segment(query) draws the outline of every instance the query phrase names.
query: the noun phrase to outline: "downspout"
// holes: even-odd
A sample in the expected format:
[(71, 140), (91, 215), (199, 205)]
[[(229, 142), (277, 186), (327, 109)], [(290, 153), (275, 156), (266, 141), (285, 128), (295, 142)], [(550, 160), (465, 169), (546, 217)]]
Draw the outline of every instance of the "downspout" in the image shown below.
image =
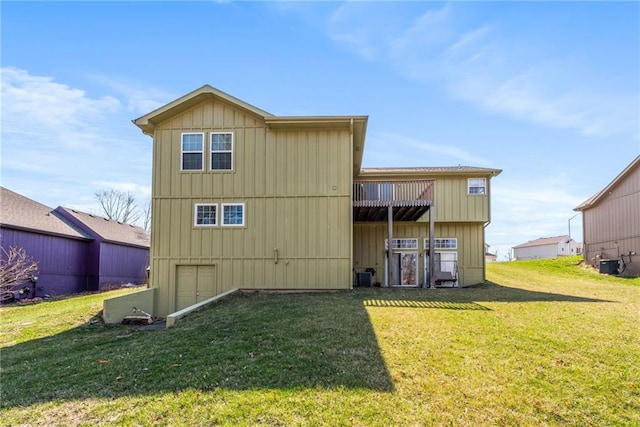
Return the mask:
[[(353, 211), (353, 188), (354, 178), (353, 173), (350, 173), (351, 177), (349, 188), (349, 194), (351, 207), (350, 212), (350, 228), (349, 251), (349, 257), (350, 255), (349, 263), (352, 281), (350, 280), (349, 288), (353, 289), (354, 256), (353, 253), (354, 228)], [(354, 134), (354, 121), (352, 117), (350, 120), (350, 160), (349, 164), (351, 169), (353, 168)]]

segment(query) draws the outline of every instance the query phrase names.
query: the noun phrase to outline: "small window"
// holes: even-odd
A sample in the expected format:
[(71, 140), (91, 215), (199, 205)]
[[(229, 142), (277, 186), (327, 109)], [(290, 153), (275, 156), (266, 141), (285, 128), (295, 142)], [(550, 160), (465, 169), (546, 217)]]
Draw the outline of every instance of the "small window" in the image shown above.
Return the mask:
[(216, 226), (218, 222), (217, 221), (217, 204), (195, 204), (195, 217), (194, 222), (195, 226)]
[[(401, 238), (399, 239), (392, 239), (393, 247), (395, 249), (418, 249), (418, 239), (414, 238)], [(385, 249), (388, 249), (388, 239), (385, 239)]]
[(222, 204), (222, 214), (223, 218), (222, 225), (225, 226), (245, 226), (245, 220), (244, 209), (245, 207), (243, 203), (237, 204)]
[(181, 170), (186, 171), (195, 170), (199, 171), (203, 170), (203, 153), (204, 133), (183, 133), (181, 143)]
[(211, 164), (210, 166), (211, 170), (233, 170), (233, 133), (227, 132), (212, 132), (210, 136), (211, 140), (210, 148), (211, 150)]
[(482, 195), (486, 194), (486, 178), (469, 178), (468, 181), (468, 194), (473, 195)]
[[(440, 249), (441, 250), (457, 250), (457, 238), (434, 238), (434, 245), (436, 250)], [(429, 250), (429, 239), (425, 237), (424, 242), (424, 248)]]

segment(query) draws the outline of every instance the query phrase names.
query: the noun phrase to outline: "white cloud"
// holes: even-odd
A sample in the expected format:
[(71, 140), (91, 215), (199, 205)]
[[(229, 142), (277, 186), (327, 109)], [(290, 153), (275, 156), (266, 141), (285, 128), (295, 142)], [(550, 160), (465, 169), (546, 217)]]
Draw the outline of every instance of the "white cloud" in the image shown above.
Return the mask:
[(393, 2), (384, 2), (376, 3), (376, 8), (371, 8), (367, 2), (344, 2), (329, 17), (327, 30), (330, 38), (339, 45), (351, 50), (361, 57), (370, 60), (383, 60), (387, 55), (388, 46), (404, 24), (398, 16), (401, 11)]
[(2, 87), (1, 91), (3, 108), (2, 115), (3, 133), (55, 138), (58, 144), (69, 147), (86, 147), (86, 137), (95, 135), (97, 128), (93, 123), (98, 122), (108, 114), (118, 111), (121, 103), (115, 98), (110, 96), (94, 99), (87, 97), (84, 91), (54, 82), (51, 77), (36, 76), (30, 75), (27, 71), (12, 67), (3, 67), (1, 71)]
[[(511, 247), (534, 239), (568, 234), (569, 220), (576, 213), (572, 210), (587, 197), (576, 196), (576, 192), (572, 191), (569, 178), (561, 176), (554, 178), (539, 178), (533, 179), (529, 182), (511, 181), (507, 184), (503, 184), (500, 176), (492, 181), (492, 224), (488, 227), (486, 239), (493, 249), (498, 249), (501, 258), (507, 255)], [(571, 232), (572, 238), (582, 241), (581, 221), (577, 217), (571, 224)]]
[[(460, 164), (478, 166), (488, 166), (492, 163), (482, 156), (453, 145), (446, 143), (433, 143), (401, 135), (384, 132), (370, 133), (367, 137), (365, 156), (366, 166), (387, 166), (391, 163), (395, 166), (417, 166), (427, 163), (434, 165), (434, 157), (440, 166), (451, 166)], [(393, 150), (388, 149), (393, 146)]]
[(402, 13), (401, 6), (373, 3), (347, 3), (337, 8), (329, 22), (329, 37), (367, 60), (389, 63), (407, 78), (418, 81), (441, 84), (451, 96), (493, 113), (550, 127), (568, 129), (585, 135), (606, 136), (637, 131), (638, 96), (634, 93), (597, 90), (604, 85), (595, 77), (584, 77), (582, 71), (589, 66), (573, 59), (558, 56), (548, 58), (532, 49), (524, 53), (523, 46), (516, 41), (506, 39), (496, 22), (471, 22), (459, 12), (467, 5), (449, 3), (439, 8), (426, 2), (427, 10), (418, 16)]
[(128, 78), (99, 75), (95, 74), (90, 76), (91, 79), (105, 86), (125, 100), (126, 110), (136, 115), (142, 115), (152, 111), (165, 104), (167, 100), (176, 99), (178, 95), (170, 93), (146, 83), (132, 80)]
[(52, 77), (32, 75), (26, 70), (6, 66), (2, 70), (2, 156), (1, 161), (2, 185), (48, 206), (67, 206), (98, 214), (100, 210), (93, 195), (96, 190), (104, 188), (103, 184), (113, 184), (117, 188), (130, 188), (138, 200), (142, 201), (150, 194), (151, 156), (151, 140), (140, 133), (131, 123), (130, 113), (124, 110), (125, 103), (113, 96), (94, 98), (88, 96), (86, 91), (55, 81)]

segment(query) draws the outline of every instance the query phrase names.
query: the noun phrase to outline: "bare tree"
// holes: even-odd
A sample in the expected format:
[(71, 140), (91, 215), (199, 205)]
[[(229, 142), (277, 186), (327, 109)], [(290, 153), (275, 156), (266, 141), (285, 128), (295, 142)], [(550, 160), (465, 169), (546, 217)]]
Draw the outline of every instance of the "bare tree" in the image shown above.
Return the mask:
[(129, 192), (127, 192), (112, 189), (108, 190), (102, 190), (96, 191), (94, 195), (99, 202), (105, 215), (110, 219), (125, 223), (132, 224), (136, 222), (140, 219), (140, 210), (136, 204), (134, 196)]
[(0, 288), (4, 290), (11, 287), (33, 281), (34, 277), (38, 274), (38, 263), (26, 253), (24, 248), (15, 246), (11, 246), (8, 250), (1, 248), (0, 265)]
[(152, 231), (151, 230), (151, 210), (152, 204), (150, 199), (148, 199), (140, 209), (141, 209), (142, 213), (142, 218), (143, 228), (148, 232)]

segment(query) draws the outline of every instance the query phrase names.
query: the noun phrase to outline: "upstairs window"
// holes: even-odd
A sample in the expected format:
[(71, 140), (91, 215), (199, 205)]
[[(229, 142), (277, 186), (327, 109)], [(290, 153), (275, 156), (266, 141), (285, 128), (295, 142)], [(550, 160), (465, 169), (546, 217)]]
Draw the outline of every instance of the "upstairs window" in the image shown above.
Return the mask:
[(217, 226), (217, 204), (196, 204), (195, 207), (194, 222), (195, 226)]
[(468, 178), (468, 195), (482, 195), (486, 194), (486, 178)]
[(226, 204), (222, 203), (222, 226), (245, 226), (244, 203), (230, 204)]
[(194, 170), (199, 171), (203, 170), (203, 155), (204, 133), (182, 133), (181, 150), (181, 171), (189, 171)]
[(210, 135), (210, 139), (211, 161), (210, 168), (212, 171), (221, 170), (233, 170), (233, 133), (229, 132), (212, 132)]

